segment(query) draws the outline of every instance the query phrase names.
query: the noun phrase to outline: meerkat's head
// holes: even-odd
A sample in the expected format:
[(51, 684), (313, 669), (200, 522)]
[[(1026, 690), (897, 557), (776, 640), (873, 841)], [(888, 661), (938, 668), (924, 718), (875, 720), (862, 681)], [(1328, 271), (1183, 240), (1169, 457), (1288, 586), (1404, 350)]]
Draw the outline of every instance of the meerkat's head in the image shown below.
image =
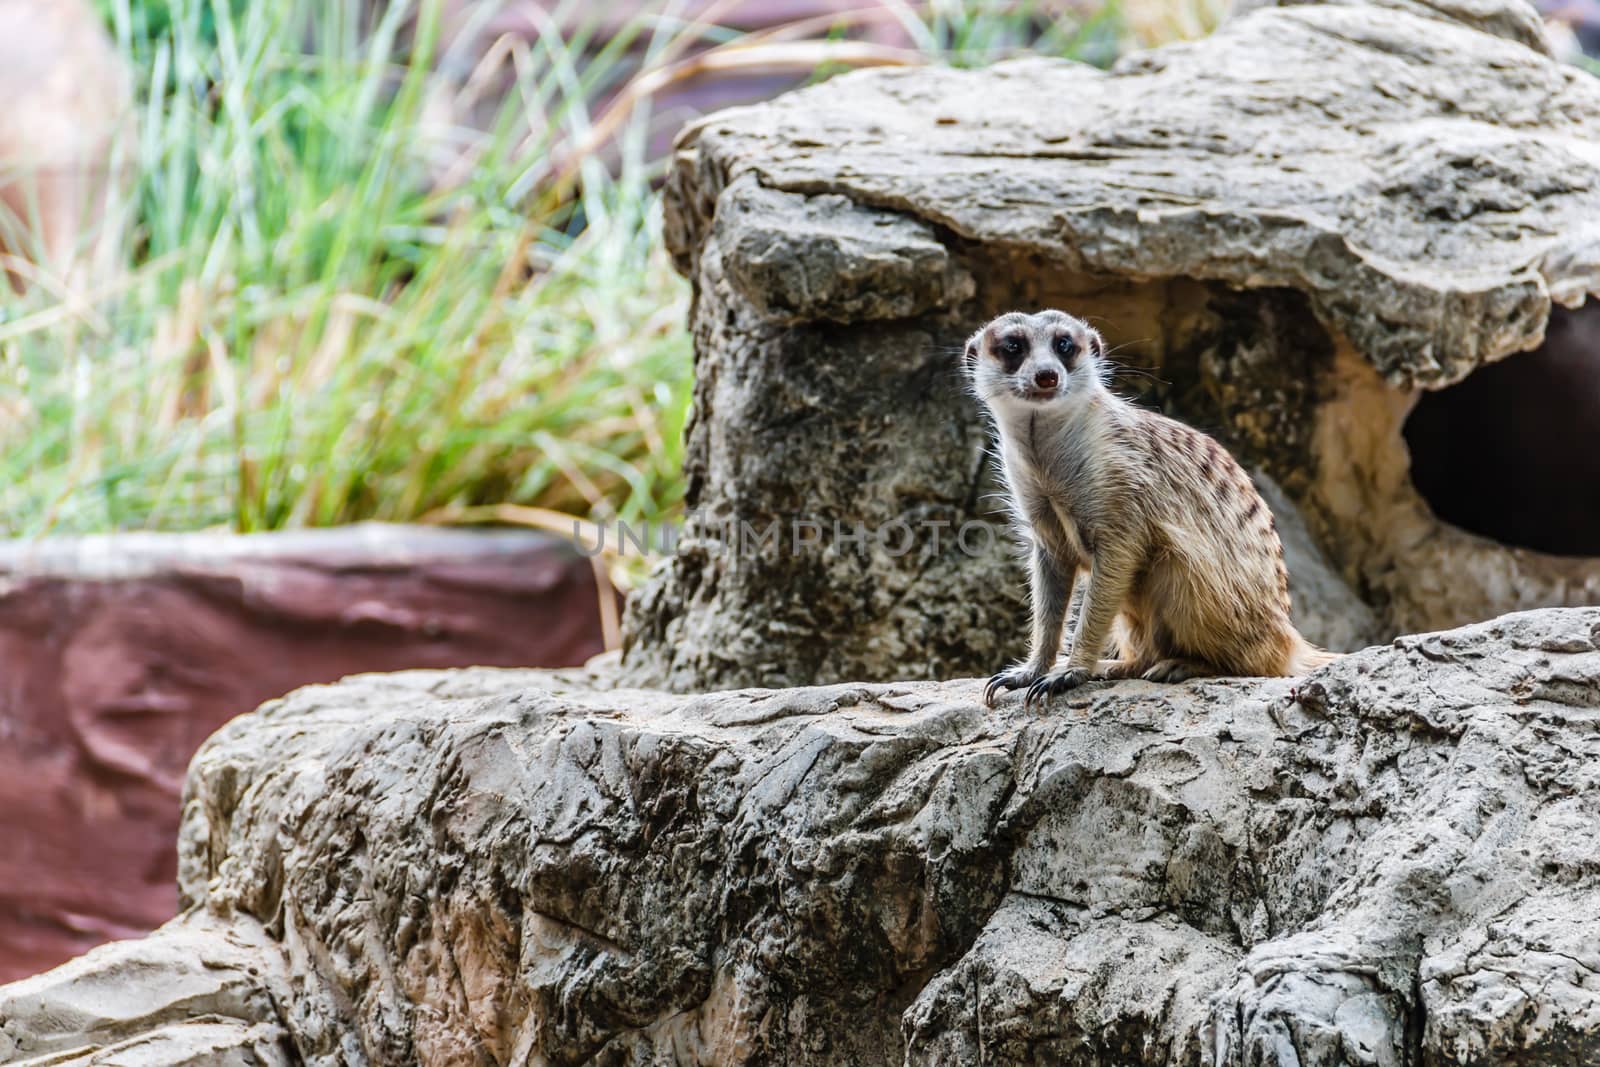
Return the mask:
[(1055, 309), (1032, 314), (1010, 312), (989, 322), (967, 341), (963, 364), (979, 398), (990, 406), (1053, 405), (1101, 386), (1104, 372), (1104, 342), (1097, 332), (1081, 320)]

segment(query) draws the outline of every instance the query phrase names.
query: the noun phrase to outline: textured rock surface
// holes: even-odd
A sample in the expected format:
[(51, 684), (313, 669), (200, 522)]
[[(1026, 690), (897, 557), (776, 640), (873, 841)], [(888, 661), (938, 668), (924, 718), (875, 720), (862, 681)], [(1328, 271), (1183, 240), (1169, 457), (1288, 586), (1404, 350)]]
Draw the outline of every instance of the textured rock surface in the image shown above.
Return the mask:
[(263, 536), (140, 535), (0, 543), (0, 843), (0, 982), (49, 968), (107, 939), (138, 936), (177, 913), (175, 840), (185, 768), (199, 745), (225, 721), (295, 687), (362, 671), (477, 665), (562, 666), (581, 663), (604, 647), (591, 565), (557, 539), (531, 532), (475, 532), (366, 525), (339, 530)]
[[(686, 460), (694, 515), (674, 563), (631, 605), (623, 664), (633, 681), (690, 691), (706, 687), (984, 674), (1021, 650), (1021, 574), (1006, 552), (962, 553), (932, 525), (994, 522), (982, 432), (955, 369), (961, 338), (993, 313), (1014, 307), (1063, 306), (1095, 319), (1129, 362), (1154, 370), (1154, 381), (1126, 380), (1171, 413), (1216, 434), (1250, 466), (1272, 477), (1386, 634), (1448, 626), (1522, 607), (1600, 602), (1600, 562), (1515, 551), (1440, 523), (1410, 484), (1401, 427), (1420, 390), (1446, 387), (1481, 365), (1540, 345), (1553, 303), (1577, 304), (1600, 287), (1600, 80), (1550, 59), (1533, 9), (1517, 0), (1266, 5), (1232, 21), (1210, 39), (1129, 57), (1108, 73), (1070, 62), (1026, 58), (981, 71), (933, 69), (855, 73), (759, 106), (712, 115), (684, 133), (667, 189), (667, 238), (694, 287), (697, 385)], [(898, 517), (914, 526), (917, 550), (898, 557), (846, 544), (739, 553), (726, 551), (728, 526), (804, 520), (877, 530)]]
[[(1095, 684), (1037, 716), (1008, 701), (985, 713), (977, 680), (675, 696), (615, 687), (611, 672), (469, 672), (370, 677), (300, 691), (228, 726), (195, 759), (186, 799), (180, 876), (190, 915), (139, 946), (119, 945), (0, 994), (1, 1063), (73, 1048), (70, 1029), (126, 1035), (133, 1019), (167, 1027), (178, 978), (207, 963), (194, 1008), (249, 1030), (270, 1050), (281, 1026), (299, 1063), (975, 1063), (1333, 1065), (1591, 1065), (1600, 1053), (1600, 667), (1600, 610), (1547, 610), (1367, 650), (1303, 680)], [(86, 1003), (96, 978), (137, 959), (157, 960), (112, 1021), (52, 1007)]]
[(236, 915), (227, 926), (200, 916), (165, 926), (157, 937), (105, 945), (51, 972), (0, 989), (0, 1063), (113, 1067), (286, 1067), (299, 1061), (276, 1012), (287, 996), (281, 953), (259, 927)]
[[(1436, 384), (1457, 380), (1481, 363), (1535, 346), (1553, 299), (1577, 305), (1600, 284), (1600, 84), (1528, 45), (1538, 19), (1527, 5), (1318, 4), (1261, 9), (1233, 21), (1210, 39), (1130, 56), (1108, 74), (1071, 62), (1027, 58), (976, 72), (936, 68), (854, 74), (764, 105), (712, 115), (686, 133), (678, 159), (670, 240), (690, 270), (701, 256), (722, 196), (758, 184), (790, 202), (795, 251), (829, 247), (829, 236), (803, 224), (808, 200), (830, 194), (940, 227), (958, 248), (961, 242), (1006, 243), (1006, 251), (1064, 259), (1084, 273), (1202, 279), (1249, 289), (1278, 287), (1307, 292), (1318, 315), (1394, 382)], [(874, 299), (890, 318), (896, 294), (863, 280), (861, 297)], [(717, 240), (724, 259), (741, 260), (739, 245)], [(942, 306), (959, 307), (967, 292), (954, 287)], [(801, 312), (824, 311), (830, 302), (822, 294)], [(764, 225), (782, 208), (769, 200)]]

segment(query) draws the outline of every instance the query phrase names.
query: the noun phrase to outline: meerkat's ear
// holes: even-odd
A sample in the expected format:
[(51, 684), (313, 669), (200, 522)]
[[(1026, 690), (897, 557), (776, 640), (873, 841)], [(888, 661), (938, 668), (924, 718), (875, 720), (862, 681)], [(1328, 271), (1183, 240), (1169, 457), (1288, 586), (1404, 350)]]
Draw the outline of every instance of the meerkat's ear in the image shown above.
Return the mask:
[(975, 369), (978, 358), (978, 345), (976, 335), (967, 341), (963, 356), (963, 363), (966, 370), (969, 374)]
[(1117, 371), (1107, 357), (1107, 349), (1103, 339), (1099, 332), (1091, 328), (1088, 333), (1089, 347), (1093, 372), (1103, 385), (1110, 386)]

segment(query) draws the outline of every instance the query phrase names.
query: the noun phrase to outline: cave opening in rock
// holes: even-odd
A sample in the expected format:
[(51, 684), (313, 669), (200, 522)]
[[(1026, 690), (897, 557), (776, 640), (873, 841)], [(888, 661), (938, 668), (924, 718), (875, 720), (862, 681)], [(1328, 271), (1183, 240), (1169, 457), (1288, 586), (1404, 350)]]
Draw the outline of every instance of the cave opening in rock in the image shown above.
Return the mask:
[(1483, 367), (1452, 387), (1422, 395), (1403, 432), (1411, 455), (1413, 483), (1441, 520), (1505, 544), (1563, 556), (1600, 556), (1600, 302), (1592, 301), (1575, 311), (1554, 309), (1542, 346)]

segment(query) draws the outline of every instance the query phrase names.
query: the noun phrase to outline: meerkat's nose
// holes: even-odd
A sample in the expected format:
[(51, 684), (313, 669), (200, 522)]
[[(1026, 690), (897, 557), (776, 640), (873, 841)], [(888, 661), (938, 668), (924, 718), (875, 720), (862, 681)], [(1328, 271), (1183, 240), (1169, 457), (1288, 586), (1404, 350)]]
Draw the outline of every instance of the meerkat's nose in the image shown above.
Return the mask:
[(1035, 385), (1041, 389), (1055, 389), (1059, 383), (1059, 374), (1055, 369), (1045, 368), (1037, 371), (1035, 375)]

